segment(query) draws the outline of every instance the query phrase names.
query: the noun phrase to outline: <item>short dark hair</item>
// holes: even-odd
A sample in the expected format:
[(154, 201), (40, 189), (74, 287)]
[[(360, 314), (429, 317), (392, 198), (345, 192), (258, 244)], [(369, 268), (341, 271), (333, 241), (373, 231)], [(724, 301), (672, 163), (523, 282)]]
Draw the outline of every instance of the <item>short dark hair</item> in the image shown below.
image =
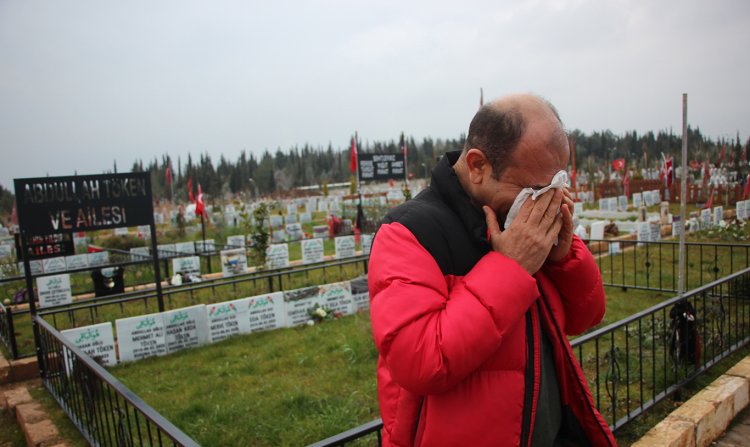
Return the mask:
[[(526, 129), (526, 120), (518, 104), (505, 104), (501, 106), (491, 103), (481, 107), (470, 123), (469, 129), (465, 144), (464, 151), (473, 148), (481, 149), (492, 166), (492, 177), (498, 179), (510, 163), (511, 157)], [(562, 126), (562, 122), (556, 108), (547, 100), (537, 96), (552, 112)]]

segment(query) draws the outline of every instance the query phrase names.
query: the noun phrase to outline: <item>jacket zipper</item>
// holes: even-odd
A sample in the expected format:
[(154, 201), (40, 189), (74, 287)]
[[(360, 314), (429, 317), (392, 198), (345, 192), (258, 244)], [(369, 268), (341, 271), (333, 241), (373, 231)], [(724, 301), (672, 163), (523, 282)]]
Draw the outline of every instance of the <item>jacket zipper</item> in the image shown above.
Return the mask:
[[(541, 299), (551, 325), (554, 329), (561, 343), (564, 343), (564, 335), (561, 328), (558, 326), (557, 322), (552, 314), (552, 312), (544, 298)], [(575, 371), (574, 365), (572, 365), (573, 361), (567, 349), (563, 347), (564, 357), (573, 369)], [(586, 399), (586, 407), (590, 412), (593, 420), (597, 420), (594, 409), (588, 399)], [(602, 432), (604, 438), (608, 440), (609, 445), (612, 445), (606, 432), (602, 428), (598, 422), (597, 426)], [(578, 378), (575, 381), (581, 389), (581, 394), (585, 396), (585, 391)]]
[(527, 361), (525, 370), (523, 415), (522, 419), (521, 446), (526, 447), (529, 442), (531, 427), (531, 417), (533, 402), (535, 364), (534, 333), (533, 322), (531, 314), (531, 309), (529, 309), (526, 314)]

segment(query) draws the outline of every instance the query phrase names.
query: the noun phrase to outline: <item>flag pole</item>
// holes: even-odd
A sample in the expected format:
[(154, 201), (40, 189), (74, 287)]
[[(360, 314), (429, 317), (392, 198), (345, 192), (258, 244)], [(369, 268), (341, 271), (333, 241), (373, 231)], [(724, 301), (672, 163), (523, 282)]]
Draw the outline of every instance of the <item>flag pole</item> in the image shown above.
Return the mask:
[(687, 146), (688, 142), (687, 123), (687, 93), (683, 93), (682, 98), (683, 117), (682, 138), (681, 182), (680, 203), (680, 220), (681, 226), (679, 236), (679, 258), (678, 295), (682, 296), (685, 288), (684, 281), (685, 259), (685, 237), (686, 215), (687, 176)]

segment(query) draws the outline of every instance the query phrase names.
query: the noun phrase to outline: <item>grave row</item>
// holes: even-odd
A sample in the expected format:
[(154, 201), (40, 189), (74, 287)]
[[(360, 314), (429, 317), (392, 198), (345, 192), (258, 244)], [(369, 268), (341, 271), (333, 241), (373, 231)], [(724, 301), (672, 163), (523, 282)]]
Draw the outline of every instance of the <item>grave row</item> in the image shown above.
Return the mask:
[(103, 323), (61, 331), (63, 335), (80, 349), (106, 366), (112, 366), (118, 363), (138, 360), (149, 357), (169, 354), (180, 350), (217, 342), (237, 335), (308, 324), (308, 311), (318, 306), (341, 315), (349, 315), (361, 310), (369, 310), (369, 296), (366, 276), (354, 280), (250, 297), (209, 305), (197, 305), (163, 312), (115, 320), (115, 332), (111, 322)]

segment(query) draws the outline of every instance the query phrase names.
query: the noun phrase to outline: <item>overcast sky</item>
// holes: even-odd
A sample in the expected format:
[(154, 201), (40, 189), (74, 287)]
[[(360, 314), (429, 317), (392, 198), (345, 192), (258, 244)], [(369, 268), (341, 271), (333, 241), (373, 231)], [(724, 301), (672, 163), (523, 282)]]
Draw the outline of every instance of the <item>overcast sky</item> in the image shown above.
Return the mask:
[(709, 136), (733, 138), (739, 130), (743, 143), (750, 135), (750, 1), (611, 1), (603, 0), (519, 1), (358, 1), (354, 0), (290, 1), (66, 1), (0, 0), (0, 184), (12, 189), (12, 178), (51, 175), (89, 174), (111, 169), (115, 158), (120, 170), (128, 170), (137, 158), (148, 160), (168, 152), (173, 156), (208, 152), (215, 161), (222, 154), (233, 161), (243, 148), (256, 153), (303, 144), (345, 146), (355, 129), (366, 140), (397, 139), (401, 131), (416, 137), (456, 137), (465, 130), (478, 105), (480, 86), (488, 99), (519, 91), (534, 91), (555, 103), (568, 127), (589, 131), (608, 129), (620, 134), (628, 130), (681, 130), (681, 93), (689, 94), (689, 122)]

